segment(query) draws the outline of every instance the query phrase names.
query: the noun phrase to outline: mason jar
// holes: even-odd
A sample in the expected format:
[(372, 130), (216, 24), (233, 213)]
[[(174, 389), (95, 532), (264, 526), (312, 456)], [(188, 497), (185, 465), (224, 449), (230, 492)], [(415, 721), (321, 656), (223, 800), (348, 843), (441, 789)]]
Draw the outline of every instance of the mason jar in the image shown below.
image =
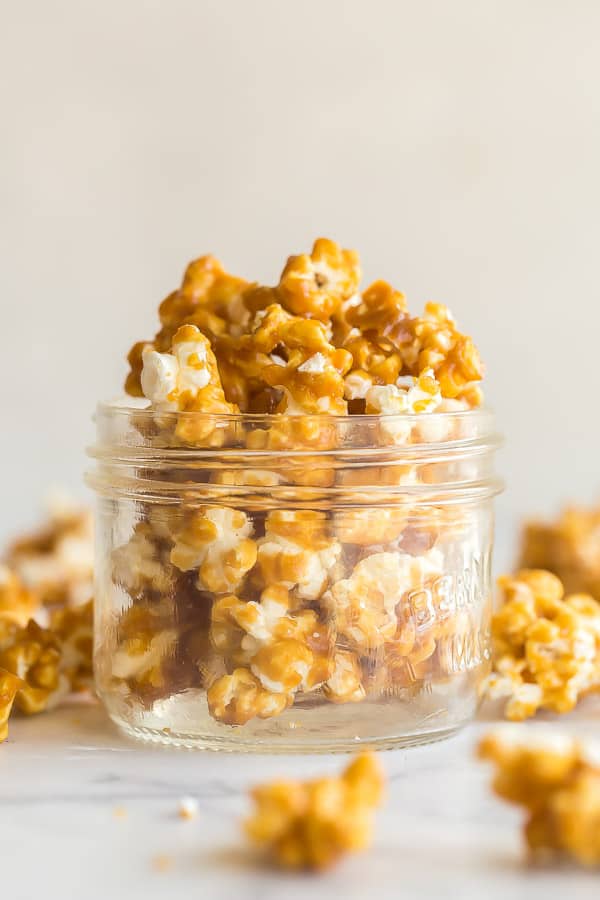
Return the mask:
[(298, 416), (167, 413), (133, 406), (101, 403), (96, 413), (97, 442), (90, 452), (96, 464), (87, 477), (97, 494), (97, 550), (95, 600), (95, 673), (98, 693), (114, 723), (131, 736), (174, 746), (231, 751), (327, 752), (412, 745), (448, 736), (472, 718), (478, 703), (479, 687), (489, 670), (490, 573), (493, 537), (493, 499), (501, 487), (492, 467), (497, 441), (492, 414), (486, 409), (464, 410), (458, 402), (446, 401), (444, 412), (415, 415)]

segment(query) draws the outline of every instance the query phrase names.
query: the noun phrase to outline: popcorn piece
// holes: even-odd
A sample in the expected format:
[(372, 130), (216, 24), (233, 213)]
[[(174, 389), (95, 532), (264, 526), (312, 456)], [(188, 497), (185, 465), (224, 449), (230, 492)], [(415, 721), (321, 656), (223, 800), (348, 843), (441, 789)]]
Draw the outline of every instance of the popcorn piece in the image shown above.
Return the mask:
[(523, 834), (531, 852), (537, 856), (566, 856), (585, 866), (600, 866), (600, 753), (598, 748), (590, 747), (565, 735), (549, 734), (545, 737), (531, 737), (531, 733), (515, 727), (509, 731), (503, 730), (486, 734), (479, 745), (479, 758), (490, 761), (497, 767), (493, 785), (495, 792), (503, 799), (523, 807), (528, 815)]
[(405, 367), (411, 374), (418, 376), (426, 369), (432, 369), (441, 389), (443, 398), (457, 398), (466, 400), (470, 406), (478, 406), (481, 402), (481, 394), (478, 384), (482, 377), (483, 372), (480, 359), (472, 339), (459, 333), (455, 322), (447, 308), (441, 304), (426, 303), (424, 316), (410, 319), (403, 326), (402, 333), (395, 335), (395, 342), (401, 352)]
[(209, 591), (220, 592), (235, 590), (256, 561), (257, 555), (256, 543), (250, 538), (253, 530), (252, 523), (244, 512), (227, 508), (212, 507), (202, 509), (189, 515), (183, 528), (175, 536), (170, 562), (183, 572), (198, 568), (198, 587)]
[(0, 650), (0, 667), (17, 676), (24, 683), (20, 686), (15, 702), (16, 706), (24, 713), (31, 714), (54, 708), (71, 691), (68, 677), (61, 669), (61, 647), (59, 639), (52, 631), (43, 628), (32, 619), (26, 627), (18, 630), (11, 643)]
[[(148, 345), (142, 353), (143, 367), (141, 375), (142, 392), (159, 412), (193, 412), (214, 415), (230, 415), (240, 412), (236, 406), (226, 401), (216, 360), (207, 337), (195, 325), (184, 325), (174, 334), (170, 353), (160, 353)], [(175, 431), (176, 437), (187, 443), (201, 443), (207, 440), (214, 445), (223, 440), (223, 429), (210, 420), (199, 420), (183, 416), (178, 419)]]
[(600, 602), (600, 508), (585, 508), (572, 506), (565, 509), (554, 522), (533, 521), (526, 523), (522, 537), (520, 565), (525, 568), (542, 568), (553, 572), (561, 579), (567, 592), (583, 592), (591, 594)]
[(37, 531), (17, 539), (8, 549), (6, 556), (6, 564), (14, 570), (27, 589), (36, 594), (42, 604), (49, 605), (79, 604), (87, 601), (92, 591), (94, 553), (92, 516), (89, 510), (79, 506), (61, 494), (55, 493), (50, 496), (48, 502), (48, 521)]
[(111, 677), (117, 681), (124, 683), (131, 692), (146, 705), (151, 705), (155, 700), (171, 691), (173, 687), (168, 681), (165, 668), (175, 649), (178, 633), (176, 629), (167, 627), (163, 624), (172, 620), (172, 616), (163, 616), (163, 610), (156, 610), (152, 607), (146, 608), (140, 605), (129, 608), (119, 619), (117, 631), (117, 643), (111, 658)]
[(324, 869), (334, 864), (346, 853), (365, 849), (371, 841), (375, 808), (381, 803), (384, 784), (384, 777), (374, 754), (363, 754), (355, 758), (341, 776), (306, 782), (275, 782), (255, 788), (251, 794), (255, 807), (254, 814), (245, 822), (245, 830), (252, 841), (265, 849), (271, 862), (286, 868), (297, 869)]
[(399, 421), (395, 418), (391, 421), (386, 421), (385, 416), (415, 415), (434, 412), (442, 402), (440, 387), (431, 369), (426, 369), (416, 378), (410, 376), (398, 378), (397, 383), (371, 387), (366, 394), (366, 414), (383, 414), (380, 426), (382, 434), (397, 444), (407, 442), (413, 430), (413, 423)]
[(366, 694), (362, 682), (362, 675), (360, 665), (356, 656), (348, 651), (341, 650), (335, 653), (332, 673), (324, 685), (324, 693), (328, 700), (335, 703), (359, 702), (364, 699)]
[(265, 524), (265, 537), (258, 541), (258, 567), (265, 584), (281, 584), (291, 590), (296, 589), (299, 597), (307, 600), (319, 598), (326, 587), (331, 570), (339, 559), (341, 548), (339, 542), (330, 537), (326, 514), (310, 510), (277, 510), (268, 514)]
[(281, 714), (293, 701), (293, 697), (283, 693), (274, 693), (262, 687), (261, 683), (247, 668), (239, 667), (230, 674), (218, 678), (207, 690), (207, 701), (210, 713), (217, 720), (229, 725), (243, 725), (255, 717), (264, 719)]
[(324, 596), (323, 601), (335, 619), (337, 632), (345, 637), (357, 651), (363, 652), (380, 647), (395, 636), (398, 625), (397, 607), (406, 593), (423, 587), (426, 580), (440, 574), (440, 558), (436, 550), (421, 557), (413, 557), (407, 554), (389, 552), (375, 553), (358, 562), (349, 578), (336, 582)]
[(405, 296), (383, 280), (379, 280), (370, 285), (363, 293), (358, 303), (350, 307), (346, 313), (346, 319), (350, 326), (357, 329), (363, 334), (373, 332), (375, 336), (389, 338), (394, 344), (398, 338), (398, 333), (408, 316)]
[(0, 743), (7, 739), (8, 733), (8, 720), (18, 691), (23, 685), (22, 680), (7, 670), (0, 668)]
[(126, 392), (131, 395), (140, 397), (144, 395), (141, 382), (144, 349), (148, 347), (162, 353), (170, 349), (173, 336), (183, 324), (196, 325), (204, 332), (214, 336), (224, 333), (239, 334), (246, 328), (250, 313), (245, 305), (243, 298), (248, 282), (226, 273), (221, 264), (215, 257), (208, 255), (193, 261), (187, 268), (180, 288), (165, 299), (159, 309), (161, 328), (152, 342), (138, 342), (132, 348), (128, 356), (130, 367), (125, 386)]
[(509, 719), (520, 720), (531, 716), (540, 708), (564, 713), (573, 709), (580, 696), (600, 686), (600, 605), (586, 595), (572, 595), (565, 597), (562, 584), (556, 576), (542, 570), (522, 570), (515, 576), (498, 579), (504, 594), (504, 603), (491, 620), (494, 651), (494, 672), (485, 687), (490, 697), (509, 697), (504, 713)]
[(288, 590), (278, 585), (264, 590), (259, 603), (242, 601), (233, 596), (222, 597), (214, 603), (211, 614), (211, 639), (216, 649), (236, 663), (248, 667), (264, 688), (274, 694), (292, 695), (298, 691), (311, 690), (326, 680), (331, 673), (330, 651), (331, 637), (327, 628), (318, 622), (316, 614), (313, 610), (304, 610), (290, 615)]
[(8, 567), (0, 563), (0, 646), (12, 633), (16, 627), (24, 627), (40, 606), (38, 597), (24, 586), (17, 574)]
[(322, 238), (315, 240), (311, 255), (303, 254), (289, 258), (281, 276), (277, 291), (285, 308), (297, 315), (306, 316), (325, 321), (340, 307), (343, 302), (356, 293), (361, 275), (358, 254), (350, 250), (342, 250), (335, 242)]
[(128, 542), (114, 550), (112, 556), (112, 573), (114, 583), (120, 586), (135, 600), (143, 600), (149, 598), (157, 599), (170, 593), (174, 584), (174, 576), (169, 557), (170, 544), (158, 535), (156, 527), (149, 522), (140, 522), (135, 525), (133, 533)]
[(61, 649), (61, 672), (67, 676), (71, 691), (91, 690), (93, 682), (93, 603), (90, 599), (87, 604), (74, 608), (64, 608), (53, 612), (50, 619), (50, 628), (57, 638)]

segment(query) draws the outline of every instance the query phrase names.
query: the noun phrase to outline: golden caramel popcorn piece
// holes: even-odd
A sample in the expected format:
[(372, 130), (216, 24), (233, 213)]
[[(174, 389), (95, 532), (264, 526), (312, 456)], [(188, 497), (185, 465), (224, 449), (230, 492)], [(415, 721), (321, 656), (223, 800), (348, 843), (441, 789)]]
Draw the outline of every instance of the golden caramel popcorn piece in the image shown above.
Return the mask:
[(293, 696), (282, 693), (275, 693), (263, 688), (260, 681), (247, 668), (239, 667), (230, 674), (221, 676), (207, 690), (207, 701), (210, 713), (216, 720), (229, 725), (243, 725), (255, 717), (264, 719), (281, 714), (293, 701)]
[(348, 307), (346, 311), (346, 319), (350, 326), (357, 329), (363, 334), (371, 332), (378, 338), (382, 337), (389, 338), (393, 343), (397, 339), (400, 326), (408, 316), (406, 300), (403, 294), (395, 289), (385, 281), (379, 280), (370, 285), (362, 294), (360, 302)]
[(61, 671), (67, 676), (71, 691), (90, 690), (93, 684), (93, 603), (90, 599), (86, 604), (73, 608), (65, 608), (53, 611), (50, 620), (50, 628), (58, 640), (61, 650)]
[(17, 676), (23, 681), (16, 698), (15, 705), (24, 713), (31, 714), (55, 707), (70, 691), (69, 679), (61, 669), (61, 647), (59, 639), (53, 632), (38, 625), (34, 620), (30, 620), (26, 627), (18, 630), (10, 644), (0, 649), (0, 667)]
[(277, 293), (284, 307), (296, 315), (305, 316), (327, 321), (343, 302), (356, 293), (361, 275), (358, 253), (354, 251), (341, 249), (339, 245), (332, 241), (324, 238), (320, 238), (315, 241), (311, 254), (303, 254), (289, 258), (283, 271), (277, 289)]
[(522, 534), (520, 564), (523, 568), (542, 568), (553, 572), (561, 579), (567, 592), (582, 592), (591, 594), (600, 602), (600, 508), (596, 507), (587, 508), (571, 506), (563, 510), (556, 520), (547, 522), (533, 521), (526, 523)]
[(168, 594), (173, 590), (174, 576), (169, 557), (170, 545), (158, 533), (154, 525), (149, 522), (140, 522), (135, 525), (132, 535), (127, 542), (114, 550), (112, 556), (112, 575), (114, 583), (123, 588), (135, 601), (151, 597), (157, 598)]
[(335, 703), (360, 702), (367, 696), (362, 681), (362, 674), (359, 661), (355, 654), (348, 651), (340, 650), (335, 653), (333, 664), (333, 671), (323, 687), (323, 692), (328, 700)]
[(5, 556), (6, 563), (17, 575), (27, 590), (33, 592), (42, 604), (59, 606), (66, 604), (76, 605), (87, 601), (92, 591), (94, 550), (93, 541), (93, 524), (91, 511), (74, 503), (63, 495), (56, 493), (48, 498), (48, 520), (38, 530), (19, 538), (10, 545)]
[(565, 735), (549, 734), (543, 737), (532, 737), (530, 733), (516, 727), (486, 734), (479, 745), (479, 757), (493, 763), (497, 769), (492, 788), (501, 798), (523, 807), (527, 814), (524, 835), (531, 853), (537, 856), (569, 857), (584, 866), (600, 866), (600, 751)]
[(16, 628), (25, 626), (29, 620), (39, 609), (40, 603), (38, 596), (25, 587), (16, 573), (7, 566), (0, 563), (0, 646)]
[(346, 853), (364, 850), (370, 843), (373, 829), (375, 808), (381, 803), (385, 779), (374, 754), (363, 754), (354, 758), (341, 776), (305, 782), (275, 782), (255, 788), (251, 795), (255, 808), (253, 814), (245, 823), (245, 830), (251, 840), (265, 850), (271, 862), (285, 868), (298, 869), (324, 869), (333, 865)]
[(173, 609), (168, 602), (164, 601), (145, 606), (140, 603), (130, 607), (121, 614), (117, 622), (115, 644), (110, 660), (110, 676), (116, 681), (121, 683), (145, 703), (151, 704), (156, 698), (169, 693), (172, 687), (168, 682), (166, 665), (173, 653), (178, 637), (178, 631), (172, 627), (173, 617)]
[(439, 554), (434, 550), (424, 556), (416, 557), (396, 552), (374, 553), (358, 562), (349, 578), (335, 582), (323, 598), (323, 603), (334, 618), (338, 634), (343, 635), (356, 650), (362, 652), (379, 647), (394, 637), (399, 623), (397, 609), (405, 593), (421, 589), (426, 580), (441, 574)]
[(244, 512), (227, 508), (212, 507), (189, 514), (182, 529), (176, 533), (170, 558), (173, 565), (182, 571), (198, 570), (198, 588), (218, 592), (234, 591), (257, 560), (257, 545), (250, 537), (253, 530), (252, 522)]
[(492, 634), (494, 654), (494, 672), (487, 681), (486, 690), (490, 697), (509, 697), (504, 713), (509, 719), (520, 720), (529, 717), (541, 708), (561, 713), (572, 710), (582, 695), (600, 686), (600, 606), (590, 597), (583, 595), (564, 596), (563, 585), (555, 575), (541, 570), (522, 570), (515, 575), (499, 578), (499, 585), (504, 593), (504, 602), (492, 618)]
[(7, 739), (8, 733), (8, 721), (17, 693), (23, 685), (22, 680), (7, 670), (0, 668), (0, 743)]
[(440, 385), (442, 397), (465, 399), (471, 407), (481, 404), (481, 395), (478, 384), (483, 374), (480, 358), (472, 339), (459, 333), (456, 324), (447, 307), (441, 304), (427, 303), (423, 317), (410, 318), (403, 326), (403, 333), (396, 336), (395, 341), (401, 352), (405, 368), (411, 374), (417, 376), (426, 369), (432, 369)]
[(299, 597), (309, 600), (318, 598), (324, 591), (331, 572), (339, 558), (341, 551), (340, 543), (330, 536), (326, 514), (310, 510), (277, 510), (269, 513), (265, 522), (265, 536), (258, 541), (257, 566), (265, 584), (280, 584), (290, 589), (295, 589)]
[(161, 328), (152, 341), (135, 343), (127, 357), (131, 368), (125, 384), (125, 391), (132, 396), (144, 396), (141, 381), (144, 348), (149, 347), (161, 353), (170, 349), (173, 336), (183, 324), (193, 324), (212, 338), (225, 333), (238, 334), (245, 330), (250, 315), (242, 298), (248, 286), (244, 280), (227, 274), (221, 264), (215, 257), (208, 255), (194, 260), (187, 268), (180, 288), (165, 299), (159, 309)]
[[(180, 326), (173, 338), (169, 353), (160, 353), (149, 344), (142, 353), (143, 366), (141, 380), (143, 393), (150, 401), (153, 408), (161, 412), (200, 413), (212, 416), (239, 414), (239, 408), (226, 400), (217, 363), (208, 338), (193, 324)], [(201, 444), (208, 441), (210, 445), (218, 445), (225, 439), (223, 426), (211, 420), (183, 415), (178, 417), (175, 432), (175, 437), (186, 443)]]

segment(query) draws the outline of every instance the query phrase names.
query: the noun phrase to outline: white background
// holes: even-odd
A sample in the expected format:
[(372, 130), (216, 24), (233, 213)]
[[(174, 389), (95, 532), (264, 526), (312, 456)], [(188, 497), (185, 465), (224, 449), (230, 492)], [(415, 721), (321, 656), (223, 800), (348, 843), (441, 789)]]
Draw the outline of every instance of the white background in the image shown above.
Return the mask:
[(600, 195), (600, 4), (591, 0), (454, 0), (450, 2), (375, 0), (171, 0), (167, 1), (1, 0), (0, 59), (0, 334), (2, 339), (0, 529), (3, 535), (31, 521), (48, 483), (58, 482), (80, 491), (94, 402), (118, 394), (126, 369), (123, 357), (133, 341), (154, 334), (157, 303), (178, 283), (184, 264), (193, 256), (212, 250), (234, 273), (274, 282), (287, 254), (307, 249), (315, 236), (325, 234), (362, 251), (366, 279), (384, 276), (406, 292), (415, 309), (429, 298), (448, 303), (464, 329), (475, 336), (486, 362), (488, 394), (508, 443), (499, 463), (510, 487), (499, 506), (504, 529), (523, 513), (552, 512), (564, 498), (591, 499), (598, 489), (598, 251)]

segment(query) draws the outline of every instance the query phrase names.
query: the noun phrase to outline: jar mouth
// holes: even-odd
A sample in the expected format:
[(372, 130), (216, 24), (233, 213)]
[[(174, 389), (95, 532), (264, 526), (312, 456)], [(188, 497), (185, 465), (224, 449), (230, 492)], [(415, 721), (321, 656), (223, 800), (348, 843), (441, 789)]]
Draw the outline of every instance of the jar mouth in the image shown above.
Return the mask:
[[(462, 503), (477, 502), (500, 492), (503, 484), (493, 473), (491, 457), (502, 441), (495, 429), (493, 413), (487, 408), (415, 414), (333, 416), (329, 415), (293, 416), (282, 414), (251, 414), (219, 415), (195, 412), (162, 412), (130, 399), (98, 404), (96, 415), (98, 442), (87, 451), (97, 466), (87, 477), (88, 484), (100, 494), (121, 493), (140, 500), (175, 503), (184, 497), (191, 502), (215, 502), (234, 505), (242, 501), (290, 503), (300, 507), (375, 505)], [(255, 446), (254, 437), (273, 433), (283, 428), (282, 445)], [(182, 425), (197, 434), (210, 435), (211, 441), (185, 441), (175, 435)], [(305, 443), (296, 431), (287, 445), (287, 427), (309, 436)], [(247, 482), (248, 471), (253, 472), (251, 483)]]

